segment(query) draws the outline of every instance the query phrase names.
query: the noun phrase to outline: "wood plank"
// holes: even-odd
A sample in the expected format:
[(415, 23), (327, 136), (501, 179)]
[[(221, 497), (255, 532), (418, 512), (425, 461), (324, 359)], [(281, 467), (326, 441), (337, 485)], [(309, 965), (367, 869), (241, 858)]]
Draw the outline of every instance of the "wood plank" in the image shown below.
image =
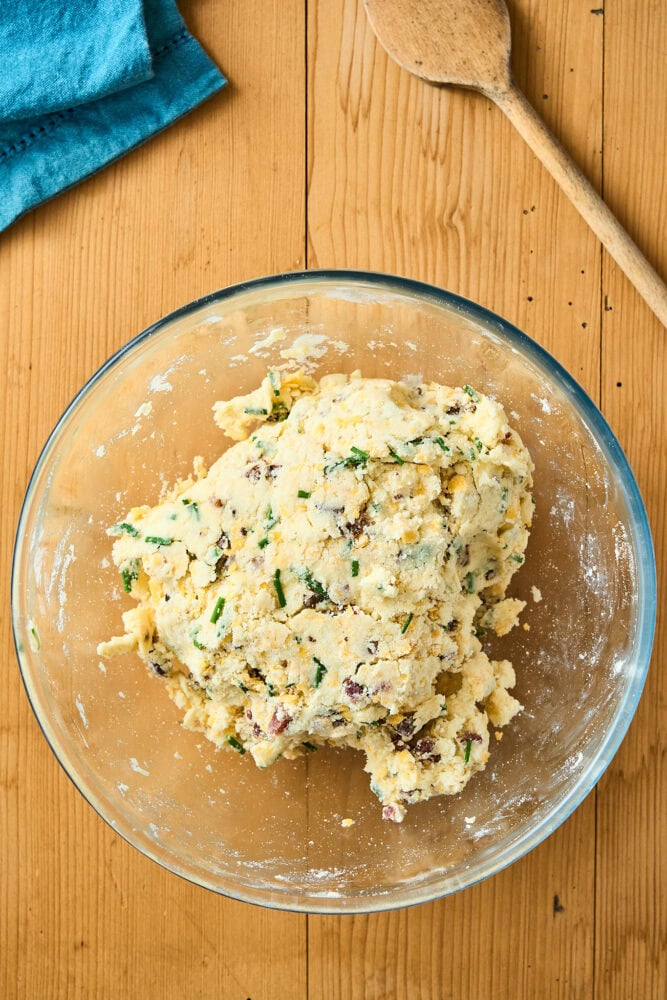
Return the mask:
[[(598, 811), (596, 958), (596, 999), (603, 1000), (640, 996), (657, 1000), (667, 995), (667, 950), (664, 943), (667, 924), (667, 686), (666, 632), (667, 526), (664, 494), (667, 482), (667, 333), (606, 256), (602, 281), (608, 309), (603, 313), (603, 410), (618, 435), (635, 472), (648, 509), (658, 561), (659, 618), (653, 659), (644, 693), (628, 735), (599, 786)], [(604, 178), (605, 196), (663, 277), (667, 277), (665, 162), (667, 158), (667, 9), (648, 0), (605, 0), (605, 91)]]
[[(299, 0), (270, 5), (262, 0), (229, 0), (223, 5), (192, 2), (183, 5), (187, 22), (231, 78), (232, 85), (186, 119), (97, 176), (28, 216), (0, 237), (0, 362), (6, 375), (0, 410), (3, 420), (3, 473), (0, 488), (2, 603), (7, 608), (9, 568), (14, 529), (27, 478), (45, 438), (72, 395), (108, 355), (165, 312), (218, 287), (253, 276), (303, 266), (305, 147), (304, 4)], [(16, 667), (7, 616), (2, 617), (2, 653), (6, 669), (0, 673), (0, 921), (0, 996), (5, 997), (103, 997), (300, 998), (306, 996), (305, 917), (262, 910), (228, 901), (177, 879), (139, 855), (112, 832), (74, 790), (52, 756), (29, 710)]]
[[(595, 239), (495, 107), (473, 94), (427, 87), (390, 63), (367, 27), (362, 2), (309, 3), (309, 265), (357, 267), (396, 272), (436, 283), (476, 300), (508, 317), (551, 350), (596, 399), (599, 393), (600, 251)], [(590, 996), (592, 992), (595, 802), (592, 795), (555, 836), (508, 871), (457, 896), (408, 911), (336, 921), (327, 917), (309, 918), (310, 996), (315, 1000), (335, 998), (496, 996), (509, 998)], [(602, 20), (580, 4), (547, 5), (519, 0), (511, 5), (515, 45), (514, 67), (517, 79), (595, 183), (600, 180)], [(565, 910), (553, 910), (556, 894)]]

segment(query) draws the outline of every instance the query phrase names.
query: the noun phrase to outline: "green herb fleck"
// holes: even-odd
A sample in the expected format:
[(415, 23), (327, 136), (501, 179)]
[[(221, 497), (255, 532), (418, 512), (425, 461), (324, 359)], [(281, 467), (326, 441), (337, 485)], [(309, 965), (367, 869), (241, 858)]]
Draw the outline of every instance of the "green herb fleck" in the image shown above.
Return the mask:
[(242, 745), (234, 736), (228, 735), (226, 738), (227, 743), (240, 754), (243, 755), (246, 753), (245, 749)]
[(395, 460), (399, 465), (404, 465), (406, 461), (399, 456), (391, 446), (387, 445), (389, 453)]
[(503, 487), (501, 493), (501, 498), (500, 513), (504, 514), (506, 512), (508, 505), (509, 490), (508, 487)]
[(127, 522), (122, 522), (115, 525), (111, 530), (111, 534), (117, 534), (124, 533), (133, 537), (137, 537), (139, 533), (135, 526)]
[(138, 578), (139, 570), (138, 560), (133, 559), (127, 561), (122, 564), (120, 569), (123, 586), (125, 592), (130, 594), (132, 587), (132, 583)]
[(472, 739), (466, 739), (466, 745), (464, 759), (464, 763), (469, 764), (472, 743)]
[(357, 577), (359, 573), (359, 563), (357, 560), (353, 560), (351, 564), (351, 573), (352, 577)]
[(521, 564), (524, 562), (524, 557), (521, 555), (515, 554), (511, 556), (513, 557), (512, 558), (516, 563)]
[(311, 493), (307, 491), (299, 489), (297, 493), (298, 498), (307, 499), (311, 497)]
[(475, 445), (479, 453), (483, 450), (483, 443), (479, 437), (475, 437), (473, 440)]
[(279, 517), (274, 514), (270, 505), (267, 513), (266, 526), (266, 531), (269, 531), (277, 522), (278, 524)]
[(485, 629), (480, 627), (476, 627), (474, 631), (475, 636), (480, 639), (485, 637), (486, 635), (486, 631)]
[(315, 745), (308, 741), (306, 741), (302, 744), (308, 751), (313, 752), (317, 752), (318, 748)]
[(217, 600), (210, 618), (211, 623), (215, 624), (220, 617), (224, 608), (225, 602), (225, 598), (220, 596)]
[(160, 546), (168, 546), (172, 544), (173, 540), (172, 538), (166, 538), (159, 536), (146, 536), (145, 539), (146, 543), (154, 544)]
[(441, 713), (445, 713), (447, 711), (447, 707), (446, 702), (442, 702), (440, 707), (441, 709)]
[(410, 613), (406, 619), (401, 629), (401, 633), (404, 634), (406, 633), (414, 617), (413, 613)]
[(475, 402), (479, 402), (479, 396), (471, 386), (466, 383), (462, 388), (471, 399)]
[(198, 503), (196, 501), (192, 501), (188, 499), (182, 498), (182, 505), (189, 507), (192, 512), (195, 516), (198, 521), (200, 518), (200, 512)]
[(267, 690), (269, 697), (275, 697), (276, 693), (276, 689), (275, 688), (271, 683), (267, 681), (266, 684)]
[(195, 638), (193, 638), (193, 644), (196, 648), (200, 650), (204, 650), (204, 646)]
[(446, 445), (442, 437), (438, 437), (434, 439), (434, 440), (437, 445), (446, 453), (451, 453), (451, 449)]
[(268, 416), (268, 410), (264, 408), (246, 407), (243, 412), (250, 415), (263, 416)]
[(470, 572), (465, 575), (464, 580), (465, 589), (467, 593), (473, 593), (475, 589), (475, 573)]
[(338, 468), (343, 467), (350, 468), (357, 467), (366, 463), (370, 459), (370, 454), (355, 446), (351, 446), (351, 450), (352, 454), (346, 458), (334, 462), (329, 465), (325, 466), (324, 471), (326, 475)]
[(248, 689), (246, 685), (241, 681), (238, 684), (238, 686), (243, 693), (248, 693)]
[(306, 586), (314, 593), (319, 596), (328, 600), (329, 600), (329, 596), (324, 586), (316, 579), (315, 579), (310, 571), (306, 570), (301, 577)]
[(280, 569), (276, 569), (273, 578), (273, 582), (277, 595), (279, 605), (282, 609), (286, 605), (286, 601), (280, 579)]
[(315, 688), (319, 687), (325, 674), (327, 673), (327, 668), (317, 657), (313, 657), (313, 660), (317, 666), (316, 672), (313, 685)]
[(41, 643), (38, 632), (34, 625), (30, 625), (29, 630), (31, 640), (30, 644), (32, 649), (37, 652), (41, 649)]
[(261, 550), (262, 549), (268, 545), (269, 541), (268, 537), (264, 537), (258, 542), (258, 546)]
[(417, 446), (423, 442), (423, 437), (418, 437), (414, 439), (413, 439), (408, 442), (408, 444)]
[(473, 446), (469, 450), (469, 457), (471, 462), (475, 461), (477, 457), (477, 454)]
[(281, 400), (273, 401), (271, 413), (269, 417), (269, 422), (281, 422), (287, 419), (289, 412), (286, 406)]
[(280, 394), (280, 379), (276, 372), (270, 371), (268, 374), (269, 381), (273, 389), (274, 396), (278, 397)]

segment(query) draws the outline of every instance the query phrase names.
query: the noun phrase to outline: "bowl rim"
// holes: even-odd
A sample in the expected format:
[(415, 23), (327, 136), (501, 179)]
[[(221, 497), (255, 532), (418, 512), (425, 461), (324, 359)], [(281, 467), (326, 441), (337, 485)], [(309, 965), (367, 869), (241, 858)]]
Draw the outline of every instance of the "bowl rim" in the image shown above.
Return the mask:
[[(476, 884), (500, 872), (530, 852), (559, 827), (585, 799), (609, 765), (626, 734), (637, 707), (650, 665), (657, 611), (657, 578), (654, 548), (647, 513), (634, 474), (620, 444), (602, 412), (587, 393), (553, 355), (509, 321), (476, 302), (432, 284), (399, 275), (355, 269), (322, 269), (276, 273), (239, 282), (199, 297), (158, 319), (114, 352), (79, 389), (56, 422), (40, 452), (30, 476), (20, 510), (13, 548), (10, 591), (13, 640), (23, 685), (35, 718), (54, 756), (76, 788), (101, 819), (134, 848), (162, 868), (190, 882), (230, 898), (269, 908), (292, 912), (330, 914), (382, 912), (433, 901)], [(488, 332), (494, 333), (543, 371), (563, 391), (593, 435), (617, 479), (628, 513), (629, 525), (637, 559), (637, 619), (634, 670), (596, 758), (580, 771), (579, 777), (553, 811), (545, 815), (535, 828), (510, 843), (498, 860), (463, 884), (446, 887), (420, 880), (414, 888), (400, 887), (398, 901), (385, 893), (371, 897), (341, 895), (336, 901), (303, 895), (296, 901), (278, 898), (262, 899), (263, 890), (249, 891), (240, 883), (233, 892), (179, 870), (161, 858), (148, 842), (139, 843), (117, 825), (79, 784), (80, 776), (73, 766), (69, 769), (55, 746), (60, 742), (51, 735), (37, 709), (23, 663), (17, 612), (17, 583), (24, 528), (32, 504), (34, 485), (65, 424), (98, 381), (135, 349), (169, 325), (215, 303), (229, 301), (248, 292), (322, 284), (350, 285), (415, 297), (462, 314)]]

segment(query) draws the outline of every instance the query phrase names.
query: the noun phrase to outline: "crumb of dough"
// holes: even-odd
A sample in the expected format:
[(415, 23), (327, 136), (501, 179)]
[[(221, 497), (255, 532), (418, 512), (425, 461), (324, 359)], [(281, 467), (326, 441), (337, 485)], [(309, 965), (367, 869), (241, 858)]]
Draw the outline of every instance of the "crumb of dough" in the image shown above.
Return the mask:
[(496, 741), (500, 742), (503, 738), (504, 734), (501, 730), (495, 730), (494, 734)]
[(489, 726), (504, 727), (522, 707), (509, 691), (516, 681), (511, 662), (488, 659), (479, 639), (489, 630), (504, 636), (514, 625), (525, 603), (505, 596), (510, 580), (523, 563), (532, 513), (532, 460), (500, 404), (471, 388), (365, 379), (358, 375), (327, 375), (318, 383), (305, 374), (271, 371), (254, 392), (214, 405), (215, 420), (234, 443), (207, 471), (199, 459), (194, 473), (157, 505), (135, 507), (108, 532), (115, 537), (113, 554), (124, 588), (137, 603), (123, 614), (124, 634), (99, 645), (100, 656), (135, 650), (184, 714), (184, 725), (232, 752), (251, 756), (259, 767), (312, 752), (325, 745), (351, 747), (364, 753), (371, 786), (386, 819), (401, 822), (409, 806), (434, 796), (456, 794), (489, 760)]
[(355, 820), (351, 818), (344, 818), (341, 822), (341, 826), (344, 828), (349, 828), (356, 824)]
[(534, 603), (538, 603), (542, 601), (542, 594), (540, 590), (535, 586), (531, 586), (531, 593)]

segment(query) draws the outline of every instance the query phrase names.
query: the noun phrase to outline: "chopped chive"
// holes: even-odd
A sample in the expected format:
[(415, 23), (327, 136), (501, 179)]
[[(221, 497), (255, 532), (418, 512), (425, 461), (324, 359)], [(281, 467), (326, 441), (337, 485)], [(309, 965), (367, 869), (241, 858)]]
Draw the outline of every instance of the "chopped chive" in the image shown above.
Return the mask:
[(258, 542), (258, 546), (261, 550), (262, 549), (268, 545), (269, 541), (268, 537), (264, 537)]
[(423, 437), (418, 437), (414, 439), (411, 439), (408, 443), (408, 444), (413, 445), (417, 445), (422, 443), (423, 441)]
[(357, 577), (359, 573), (359, 563), (357, 560), (353, 560), (351, 564), (351, 573), (352, 577)]
[(286, 406), (282, 401), (278, 400), (273, 402), (271, 412), (269, 419), (270, 422), (281, 422), (287, 419), (289, 412)]
[(305, 741), (302, 745), (308, 750), (311, 752), (317, 752), (318, 748), (315, 745), (308, 741)]
[(269, 381), (273, 389), (274, 396), (278, 397), (280, 394), (280, 380), (278, 375), (274, 371), (269, 371), (268, 375)]
[(389, 453), (395, 460), (400, 466), (406, 463), (395, 451), (390, 445), (387, 445)]
[(39, 651), (41, 647), (41, 642), (37, 630), (33, 624), (29, 628), (30, 635), (32, 640), (31, 646), (34, 651)]
[(172, 538), (166, 538), (159, 536), (146, 536), (144, 541), (160, 546), (168, 546), (172, 544), (173, 540)]
[(450, 453), (451, 449), (446, 445), (442, 437), (438, 437), (434, 439), (434, 440), (437, 445), (446, 453)]
[(276, 569), (274, 574), (273, 581), (275, 589), (277, 594), (279, 606), (282, 608), (286, 606), (286, 601), (280, 579), (280, 569)]
[(246, 753), (245, 749), (242, 745), (234, 736), (228, 735), (226, 738), (227, 743), (240, 754), (243, 755)]
[(486, 630), (480, 627), (476, 627), (474, 631), (475, 636), (480, 639), (485, 637), (486, 635)]
[(307, 491), (303, 490), (299, 489), (301, 490), (298, 490), (297, 495), (299, 498), (306, 499), (311, 497), (311, 493)]
[(110, 530), (114, 533), (124, 533), (134, 537), (138, 536), (139, 533), (135, 526), (127, 522), (122, 522), (116, 525)]
[(271, 506), (269, 506), (267, 514), (266, 525), (266, 530), (268, 531), (278, 523), (279, 517), (275, 515), (272, 510)]
[(357, 467), (366, 463), (370, 459), (370, 454), (355, 446), (351, 446), (351, 450), (352, 454), (346, 458), (338, 460), (324, 467), (324, 474), (326, 475), (338, 468), (343, 467), (348, 468)]
[(250, 415), (264, 415), (264, 416), (268, 415), (268, 410), (264, 408), (246, 407), (243, 412)]
[(401, 633), (404, 634), (406, 633), (414, 617), (413, 613), (410, 613), (402, 626)]
[(508, 505), (508, 501), (509, 491), (508, 487), (503, 487), (501, 494), (501, 503), (500, 512), (505, 513), (507, 509)]
[(469, 457), (471, 462), (475, 461), (477, 457), (477, 454), (474, 447), (469, 448)]
[(269, 697), (275, 697), (276, 693), (275, 687), (269, 682), (267, 680), (266, 684), (267, 690)]
[(240, 681), (238, 684), (238, 686), (243, 693), (248, 693), (248, 689), (246, 685), (242, 682)]
[(467, 593), (473, 593), (475, 588), (475, 573), (470, 572), (465, 575), (464, 579), (465, 589)]
[(220, 596), (217, 600), (210, 618), (211, 623), (215, 624), (221, 616), (225, 603), (225, 598)]
[(327, 667), (316, 657), (312, 657), (317, 667), (313, 686), (316, 688), (319, 687), (325, 674), (327, 673)]
[(483, 443), (479, 437), (475, 437), (473, 440), (475, 445), (479, 453), (483, 450)]
[(197, 520), (201, 519), (200, 518), (199, 504), (195, 501), (191, 501), (190, 499), (182, 498), (182, 505), (189, 507), (194, 514)]
[(312, 573), (308, 570), (306, 570), (301, 577), (306, 586), (315, 594), (325, 599), (329, 599), (328, 593), (323, 584), (313, 577)]
[(296, 686), (295, 682), (291, 682), (285, 685), (285, 689), (286, 691), (292, 689)]
[(193, 638), (193, 644), (196, 648), (200, 650), (204, 650), (204, 646), (195, 638)]
[(125, 593), (130, 593), (132, 588), (132, 584), (138, 577), (139, 568), (138, 565), (138, 560), (134, 559), (125, 562), (121, 568), (121, 576)]
[(466, 383), (462, 388), (471, 399), (476, 402), (479, 402), (479, 396), (471, 386)]
[(443, 713), (447, 711), (447, 707), (446, 702), (442, 702), (440, 708)]
[(518, 562), (516, 563), (521, 564), (524, 562), (524, 558), (522, 555), (514, 554), (512, 557), (513, 561)]
[(472, 739), (466, 739), (466, 745), (464, 759), (464, 763), (469, 764), (472, 743)]

